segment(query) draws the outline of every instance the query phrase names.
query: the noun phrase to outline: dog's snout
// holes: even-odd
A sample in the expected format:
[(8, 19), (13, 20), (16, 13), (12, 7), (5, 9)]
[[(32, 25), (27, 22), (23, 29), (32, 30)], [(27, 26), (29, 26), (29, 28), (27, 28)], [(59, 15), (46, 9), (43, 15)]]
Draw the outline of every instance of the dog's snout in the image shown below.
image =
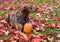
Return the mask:
[(38, 10), (38, 7), (35, 9)]
[(36, 13), (38, 11), (38, 7), (36, 7)]

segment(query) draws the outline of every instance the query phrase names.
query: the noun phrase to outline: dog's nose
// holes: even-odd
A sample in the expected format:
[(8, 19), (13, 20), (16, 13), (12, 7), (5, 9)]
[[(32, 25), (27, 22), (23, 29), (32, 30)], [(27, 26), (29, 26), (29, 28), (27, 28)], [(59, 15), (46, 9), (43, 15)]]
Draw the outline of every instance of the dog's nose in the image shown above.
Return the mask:
[(38, 12), (38, 7), (36, 7), (36, 12)]

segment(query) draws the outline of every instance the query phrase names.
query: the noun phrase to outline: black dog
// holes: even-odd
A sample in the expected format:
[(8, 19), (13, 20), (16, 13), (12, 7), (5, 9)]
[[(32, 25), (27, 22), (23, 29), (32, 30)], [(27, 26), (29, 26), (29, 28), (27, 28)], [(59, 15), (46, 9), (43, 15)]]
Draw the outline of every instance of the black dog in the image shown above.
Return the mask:
[[(29, 22), (29, 20), (28, 15), (32, 12), (33, 12), (37, 11), (37, 7), (35, 7), (32, 5), (24, 5), (20, 10), (13, 14), (9, 15), (8, 16), (7, 21), (9, 25), (13, 27), (18, 31), (21, 31), (19, 33), (24, 36), (25, 34), (21, 32), (23, 29), (24, 24), (28, 22)], [(26, 36), (25, 37), (26, 39)]]
[[(12, 26), (17, 30), (18, 30), (22, 29), (22, 27), (23, 27), (25, 23), (29, 22), (29, 18), (28, 17), (29, 13), (36, 11), (37, 11), (37, 7), (33, 7), (33, 5), (24, 5), (20, 10), (13, 14), (9, 15), (8, 16), (8, 20), (7, 18), (8, 23)], [(20, 26), (18, 26), (19, 23)], [(20, 28), (20, 29), (19, 29), (19, 28)]]

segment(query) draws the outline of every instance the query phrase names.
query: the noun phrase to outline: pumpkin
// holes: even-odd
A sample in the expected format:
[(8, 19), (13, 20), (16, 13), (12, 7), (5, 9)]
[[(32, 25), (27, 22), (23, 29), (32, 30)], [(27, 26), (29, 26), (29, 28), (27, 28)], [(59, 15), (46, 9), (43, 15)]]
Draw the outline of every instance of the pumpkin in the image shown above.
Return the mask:
[(32, 29), (32, 24), (30, 23), (26, 23), (24, 26), (24, 30), (22, 30), (26, 33), (31, 33), (31, 32), (33, 28)]

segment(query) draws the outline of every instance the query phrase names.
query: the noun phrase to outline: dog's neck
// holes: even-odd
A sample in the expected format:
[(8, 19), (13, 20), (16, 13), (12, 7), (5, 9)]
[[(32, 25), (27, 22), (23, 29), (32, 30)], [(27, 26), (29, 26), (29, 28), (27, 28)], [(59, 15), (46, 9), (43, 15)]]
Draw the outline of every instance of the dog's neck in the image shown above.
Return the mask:
[(25, 20), (28, 18), (29, 13), (23, 13), (22, 15), (22, 19)]

